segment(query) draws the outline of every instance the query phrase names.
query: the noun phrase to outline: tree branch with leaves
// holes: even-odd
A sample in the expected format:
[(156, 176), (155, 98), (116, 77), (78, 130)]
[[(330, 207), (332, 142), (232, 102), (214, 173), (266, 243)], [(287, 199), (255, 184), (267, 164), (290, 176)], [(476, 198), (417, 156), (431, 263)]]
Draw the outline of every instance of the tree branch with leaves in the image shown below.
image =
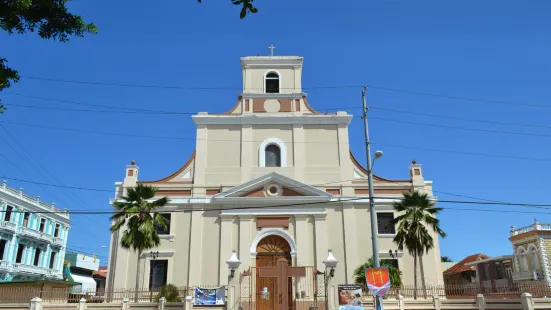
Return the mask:
[[(16, 34), (23, 34), (29, 32), (35, 32), (42, 38), (65, 42), (69, 41), (70, 37), (82, 37), (88, 33), (97, 33), (97, 27), (92, 23), (87, 23), (79, 16), (71, 14), (68, 10), (67, 4), (70, 0), (0, 0), (0, 30), (6, 31), (9, 35)], [(19, 75), (17, 71), (7, 66), (7, 60), (4, 58), (0, 58), (0, 92), (15, 83), (19, 81)], [(5, 111), (5, 107), (0, 104), (0, 114)]]

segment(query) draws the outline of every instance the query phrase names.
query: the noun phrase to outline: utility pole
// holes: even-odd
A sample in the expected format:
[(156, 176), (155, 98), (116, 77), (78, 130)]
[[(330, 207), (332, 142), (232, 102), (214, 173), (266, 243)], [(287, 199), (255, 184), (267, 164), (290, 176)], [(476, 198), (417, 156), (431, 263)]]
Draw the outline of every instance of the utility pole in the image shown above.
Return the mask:
[[(373, 258), (375, 267), (380, 267), (379, 255), (378, 248), (378, 238), (377, 221), (376, 212), (374, 204), (374, 195), (373, 182), (372, 167), (371, 152), (368, 128), (368, 121), (367, 116), (368, 108), (366, 102), (366, 92), (369, 87), (365, 86), (362, 91), (363, 114), (365, 139), (366, 154), (367, 164), (368, 178), (369, 196), (369, 208), (371, 223), (372, 246)], [(383, 306), (382, 297), (376, 296), (376, 310), (383, 310)]]

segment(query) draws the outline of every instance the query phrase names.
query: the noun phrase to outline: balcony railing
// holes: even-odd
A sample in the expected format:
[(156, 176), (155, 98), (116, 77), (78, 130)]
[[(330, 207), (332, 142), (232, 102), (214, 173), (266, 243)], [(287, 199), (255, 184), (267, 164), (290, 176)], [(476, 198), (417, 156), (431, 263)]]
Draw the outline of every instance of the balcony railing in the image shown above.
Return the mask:
[(541, 270), (531, 270), (533, 271), (529, 271), (513, 272), (512, 275), (513, 281), (534, 280), (540, 280), (544, 278)]
[(53, 244), (62, 245), (63, 245), (63, 239), (58, 237), (53, 237), (52, 242)]
[(534, 231), (551, 231), (551, 224), (542, 224), (540, 223), (536, 220), (533, 225), (523, 227), (516, 229), (513, 225), (511, 228), (510, 234), (511, 236), (515, 236), (526, 233)]
[(11, 222), (5, 221), (0, 221), (0, 229), (5, 230), (3, 231), (13, 232), (11, 233), (15, 232), (16, 228), (16, 224)]
[(22, 235), (40, 240), (51, 242), (52, 242), (52, 236), (46, 233), (41, 232), (27, 227), (19, 227), (18, 229), (18, 233)]

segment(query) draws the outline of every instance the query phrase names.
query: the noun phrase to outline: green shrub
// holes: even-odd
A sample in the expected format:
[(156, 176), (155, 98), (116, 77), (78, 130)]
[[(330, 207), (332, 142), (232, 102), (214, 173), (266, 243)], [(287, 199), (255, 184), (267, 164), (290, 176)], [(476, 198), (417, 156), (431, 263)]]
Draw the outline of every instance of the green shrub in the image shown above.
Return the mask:
[(165, 297), (167, 302), (181, 302), (182, 300), (179, 296), (179, 291), (177, 287), (175, 285), (171, 284), (166, 284), (162, 287), (161, 287), (160, 291), (157, 297), (156, 298), (157, 303), (161, 297)]

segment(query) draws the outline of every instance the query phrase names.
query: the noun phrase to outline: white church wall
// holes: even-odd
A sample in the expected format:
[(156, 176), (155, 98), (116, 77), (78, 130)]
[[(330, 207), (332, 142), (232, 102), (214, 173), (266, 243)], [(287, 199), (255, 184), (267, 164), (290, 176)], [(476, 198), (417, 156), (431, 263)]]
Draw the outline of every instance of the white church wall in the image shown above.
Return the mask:
[(304, 125), (304, 132), (305, 140), (309, 142), (305, 144), (305, 156), (307, 159), (305, 162), (306, 167), (315, 167), (319, 168), (332, 167), (339, 167), (339, 160), (337, 130), (337, 125)]
[[(241, 125), (209, 125), (207, 129), (207, 154), (206, 152), (207, 159), (206, 163), (207, 167), (240, 167), (240, 163)], [(203, 156), (206, 154), (199, 154)], [(222, 156), (219, 154), (225, 154)]]

